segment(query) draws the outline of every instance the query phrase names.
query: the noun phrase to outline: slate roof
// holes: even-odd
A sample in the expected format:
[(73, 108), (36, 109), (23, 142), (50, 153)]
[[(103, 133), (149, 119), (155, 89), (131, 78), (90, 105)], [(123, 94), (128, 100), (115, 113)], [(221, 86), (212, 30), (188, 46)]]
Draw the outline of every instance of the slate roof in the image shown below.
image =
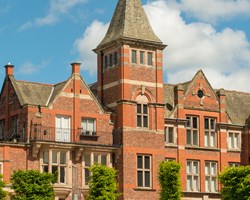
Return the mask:
[(15, 78), (11, 78), (12, 85), (14, 86), (16, 92), (21, 105), (29, 104), (30, 105), (37, 105), (46, 106), (46, 104), (50, 96), (53, 86), (53, 85), (44, 84), (29, 82), (21, 81), (17, 81), (13, 79)]
[(131, 39), (157, 43), (162, 44), (161, 40), (156, 36), (152, 29), (141, 3), (141, 0), (119, 0), (116, 7), (114, 14), (105, 37), (104, 38), (101, 42), (98, 47), (118, 39)]

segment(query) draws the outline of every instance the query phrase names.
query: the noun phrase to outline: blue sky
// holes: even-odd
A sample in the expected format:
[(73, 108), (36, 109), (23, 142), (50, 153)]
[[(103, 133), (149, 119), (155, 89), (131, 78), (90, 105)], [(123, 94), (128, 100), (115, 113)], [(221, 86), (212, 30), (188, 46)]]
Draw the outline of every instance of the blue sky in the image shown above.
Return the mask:
[[(95, 48), (104, 36), (118, 0), (44, 0), (36, 1), (24, 0), (20, 1), (12, 0), (0, 0), (0, 67), (0, 85), (3, 81), (5, 76), (5, 70), (3, 66), (9, 62), (15, 66), (15, 79), (46, 83), (55, 83), (63, 81), (69, 77), (71, 72), (70, 63), (74, 61), (82, 61), (82, 69), (81, 73), (88, 84), (96, 81), (96, 56), (91, 50)], [(250, 0), (142, 0), (146, 12), (155, 32), (168, 47), (164, 51), (164, 82), (175, 83), (191, 80), (197, 70), (202, 69), (213, 87), (241, 91), (250, 92), (249, 78), (250, 72)]]

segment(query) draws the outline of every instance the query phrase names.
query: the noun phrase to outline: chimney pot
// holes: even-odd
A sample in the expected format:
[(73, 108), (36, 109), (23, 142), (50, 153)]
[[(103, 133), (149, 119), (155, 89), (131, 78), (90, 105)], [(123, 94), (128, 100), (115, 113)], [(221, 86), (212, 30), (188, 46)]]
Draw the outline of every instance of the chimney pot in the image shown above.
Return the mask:
[(80, 67), (81, 63), (77, 62), (73, 62), (72, 64), (71, 62), (72, 70), (72, 74), (75, 73), (81, 74), (80, 73)]
[(5, 66), (6, 72), (6, 76), (13, 75), (14, 75), (14, 64), (13, 66), (10, 62), (6, 65)]

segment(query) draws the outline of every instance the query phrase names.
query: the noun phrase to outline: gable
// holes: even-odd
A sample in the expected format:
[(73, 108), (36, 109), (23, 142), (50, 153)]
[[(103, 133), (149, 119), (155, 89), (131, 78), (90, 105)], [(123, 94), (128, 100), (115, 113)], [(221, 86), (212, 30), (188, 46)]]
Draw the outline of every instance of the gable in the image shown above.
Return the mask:
[(87, 111), (91, 113), (103, 113), (104, 111), (102, 107), (85, 82), (79, 74), (79, 76), (74, 74), (72, 74), (72, 76), (65, 82), (57, 86), (57, 94), (52, 94), (53, 100), (51, 97), (50, 105), (54, 108), (56, 108), (68, 110), (73, 110), (73, 100), (76, 99), (78, 103), (79, 101), (79, 106), (80, 112), (85, 112)]
[(219, 103), (218, 98), (210, 84), (206, 78), (203, 72), (201, 70), (197, 72), (192, 81), (188, 84), (187, 88), (184, 93), (184, 107), (188, 109), (188, 108), (193, 109), (202, 109), (212, 111), (219, 111)]

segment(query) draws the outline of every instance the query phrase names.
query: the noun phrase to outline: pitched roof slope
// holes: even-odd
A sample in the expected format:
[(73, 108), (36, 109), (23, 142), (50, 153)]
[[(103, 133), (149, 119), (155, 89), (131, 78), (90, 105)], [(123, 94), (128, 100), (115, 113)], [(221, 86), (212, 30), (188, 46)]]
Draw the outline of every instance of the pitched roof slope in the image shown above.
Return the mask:
[(31, 105), (37, 105), (46, 106), (46, 104), (51, 93), (53, 86), (53, 85), (42, 84), (29, 82), (19, 81), (12, 80), (12, 84), (13, 84), (16, 91), (21, 104), (22, 105), (28, 104)]
[(246, 119), (249, 118), (250, 114), (250, 93), (239, 92), (235, 91), (225, 91), (226, 95), (226, 110), (233, 124), (243, 125), (246, 123)]
[(98, 47), (118, 39), (125, 39), (144, 40), (152, 42), (161, 43), (162, 43), (160, 39), (154, 33), (146, 15), (141, 3), (141, 0), (119, 0), (118, 2), (112, 19), (108, 30), (105, 37), (104, 38), (101, 42)]

